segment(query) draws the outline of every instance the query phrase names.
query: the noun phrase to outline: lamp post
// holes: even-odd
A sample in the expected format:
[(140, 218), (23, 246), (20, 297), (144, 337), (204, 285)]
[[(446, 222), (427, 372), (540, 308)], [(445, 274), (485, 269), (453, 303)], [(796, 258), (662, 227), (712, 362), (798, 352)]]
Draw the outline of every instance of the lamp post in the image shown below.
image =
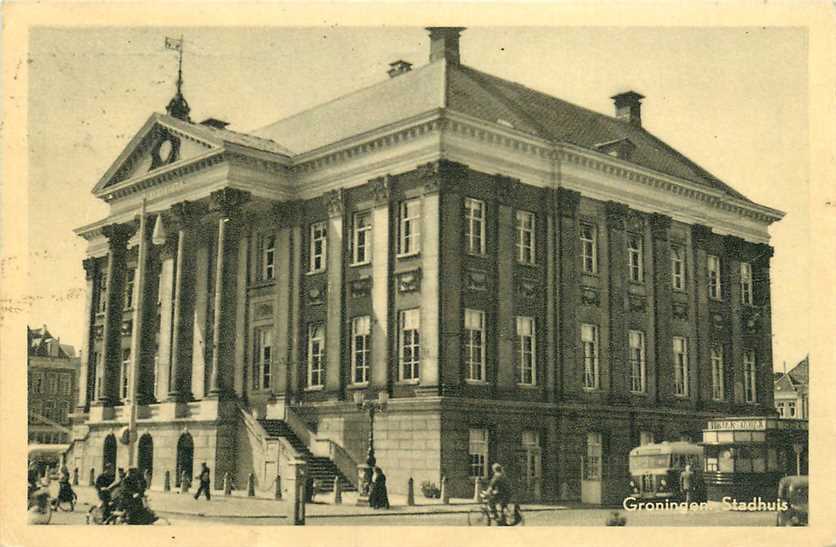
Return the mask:
[(368, 412), (369, 422), (369, 437), (366, 464), (358, 466), (362, 469), (362, 479), (360, 485), (360, 495), (358, 498), (358, 505), (367, 505), (370, 491), (373, 469), (376, 463), (374, 447), (374, 421), (376, 412), (381, 412), (385, 411), (388, 401), (388, 392), (384, 391), (378, 392), (378, 400), (366, 400), (364, 391), (355, 391), (353, 397), (358, 410), (364, 410)]

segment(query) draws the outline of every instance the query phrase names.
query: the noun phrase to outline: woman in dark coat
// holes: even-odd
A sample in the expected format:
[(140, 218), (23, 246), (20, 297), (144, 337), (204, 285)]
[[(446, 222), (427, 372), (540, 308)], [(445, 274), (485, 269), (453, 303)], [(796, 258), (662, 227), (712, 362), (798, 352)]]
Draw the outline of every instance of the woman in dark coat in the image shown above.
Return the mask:
[(369, 498), (370, 507), (375, 509), (382, 508), (389, 509), (390, 505), (389, 504), (386, 483), (386, 478), (380, 467), (375, 466), (374, 470)]

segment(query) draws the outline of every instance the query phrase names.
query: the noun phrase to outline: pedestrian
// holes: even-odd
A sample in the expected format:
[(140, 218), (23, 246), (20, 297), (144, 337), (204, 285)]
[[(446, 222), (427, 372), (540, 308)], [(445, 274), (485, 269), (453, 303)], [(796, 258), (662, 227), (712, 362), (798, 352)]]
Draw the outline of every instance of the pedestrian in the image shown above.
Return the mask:
[(370, 507), (377, 509), (381, 508), (388, 509), (390, 508), (387, 491), (385, 475), (380, 467), (375, 466), (373, 472), (369, 498), (369, 503)]
[(207, 501), (209, 501), (211, 497), (210, 490), (210, 471), (206, 463), (203, 461), (201, 471), (199, 477), (200, 484), (198, 489), (194, 496), (194, 499), (197, 500), (202, 492), (204, 493)]
[(686, 510), (690, 510), (691, 493), (693, 484), (693, 473), (691, 469), (691, 465), (687, 464), (680, 475), (680, 490), (684, 498), (686, 505)]
[(102, 513), (103, 519), (109, 516), (111, 508), (111, 501), (112, 497), (110, 488), (116, 479), (113, 469), (113, 465), (109, 462), (104, 465), (103, 472), (96, 478), (95, 483), (96, 490), (100, 501), (99, 507)]

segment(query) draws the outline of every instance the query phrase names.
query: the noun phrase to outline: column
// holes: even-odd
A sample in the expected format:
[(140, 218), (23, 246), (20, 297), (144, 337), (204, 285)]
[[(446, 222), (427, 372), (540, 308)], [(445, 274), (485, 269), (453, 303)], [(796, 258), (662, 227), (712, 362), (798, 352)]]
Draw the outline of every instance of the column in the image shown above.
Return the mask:
[(672, 357), (672, 290), (670, 240), (671, 217), (655, 213), (651, 217), (651, 231), (653, 262), (652, 284), (655, 334), (654, 332), (654, 359), (647, 359), (647, 383), (648, 395), (654, 400), (668, 400), (672, 397), (673, 389), (672, 380), (673, 376)]
[[(756, 363), (757, 369), (757, 395), (759, 406), (763, 409), (774, 409), (774, 386), (772, 377), (773, 363), (771, 304), (771, 286), (770, 263), (775, 248), (767, 244), (758, 244), (754, 246), (756, 254), (752, 261), (753, 279), (754, 286), (753, 301), (756, 307), (756, 335), (760, 340)], [(798, 407), (797, 414), (801, 414), (802, 408)]]
[(389, 235), (390, 217), (390, 180), (388, 176), (371, 180), (375, 203), (372, 213), (372, 281), (371, 370), (371, 386), (376, 390), (387, 390), (389, 382), (389, 323), (390, 239)]
[[(210, 261), (211, 238), (207, 237), (196, 243), (194, 262), (194, 301), (192, 317), (192, 354), (189, 387), (194, 398), (201, 399), (206, 395), (205, 374), (207, 355), (207, 345), (212, 343), (208, 335), (209, 322), (208, 313)], [(179, 315), (184, 316), (186, 310), (182, 310)], [(185, 355), (181, 349), (177, 352), (181, 355)], [(181, 394), (180, 399), (185, 399), (185, 394)]]
[(496, 386), (499, 393), (516, 389), (514, 346), (515, 325), (514, 320), (514, 302), (515, 292), (514, 281), (515, 245), (515, 228), (512, 209), (508, 202), (513, 189), (511, 180), (505, 177), (496, 177), (497, 193), (500, 198), (498, 205), (497, 270), (497, 294), (495, 335), (497, 345)]
[(559, 364), (560, 369), (557, 375), (561, 396), (580, 394), (581, 378), (577, 350), (579, 340), (577, 320), (575, 314), (579, 301), (578, 265), (579, 249), (577, 218), (577, 211), (580, 201), (580, 193), (564, 188), (557, 189), (558, 210), (558, 264), (560, 284), (559, 294), (558, 319), (561, 340)]
[(278, 399), (286, 399), (290, 391), (290, 372), (295, 363), (291, 361), (290, 352), (293, 329), (298, 328), (298, 322), (294, 322), (293, 284), (299, 282), (299, 278), (294, 275), (293, 250), (293, 228), (297, 221), (299, 206), (298, 202), (282, 202), (274, 205), (273, 214), (278, 231), (276, 242), (276, 278), (274, 308), (274, 362), (273, 387)]
[(83, 265), (85, 272), (86, 282), (85, 321), (83, 354), (79, 374), (79, 396), (77, 407), (80, 412), (88, 411), (90, 401), (94, 398), (93, 387), (95, 380), (95, 364), (94, 360), (95, 344), (94, 330), (95, 316), (95, 296), (98, 290), (98, 284), (97, 279), (99, 270), (97, 261), (94, 257), (84, 258)]
[(345, 254), (343, 232), (345, 206), (343, 192), (340, 188), (327, 193), (325, 197), (328, 210), (327, 245), (327, 299), (325, 389), (330, 392), (339, 392), (342, 387), (344, 374), (342, 369), (343, 357), (342, 331), (344, 306), (343, 301), (343, 267)]
[[(621, 402), (627, 400), (628, 388), (626, 370), (626, 351), (627, 347), (626, 324), (626, 307), (628, 270), (627, 265), (627, 250), (625, 228), (625, 223), (629, 210), (626, 205), (611, 201), (606, 203), (606, 214), (608, 234), (608, 297), (609, 329), (608, 360), (601, 359), (601, 377), (602, 385), (608, 385), (610, 402)], [(606, 382), (605, 374), (610, 376)]]
[(158, 267), (159, 276), (158, 291), (159, 325), (157, 325), (159, 332), (159, 344), (157, 358), (156, 380), (157, 384), (157, 396), (161, 399), (170, 397), (171, 391), (175, 389), (172, 385), (173, 376), (172, 367), (173, 363), (172, 354), (173, 292), (174, 286), (175, 264), (177, 247), (176, 236), (168, 236), (160, 252), (160, 259)]
[(140, 244), (142, 248), (138, 249), (138, 258), (135, 282), (137, 288), (132, 319), (133, 324), (131, 346), (132, 365), (131, 388), (138, 404), (148, 404), (155, 400), (154, 387), (154, 376), (155, 337), (156, 317), (158, 312), (156, 298), (159, 281), (158, 276), (160, 272), (156, 266), (158, 262), (158, 254), (152, 243), (151, 233), (153, 229), (155, 217), (148, 214), (144, 222), (145, 230)]
[[(692, 228), (693, 270), (694, 278), (693, 288), (695, 292), (694, 319), (693, 323), (695, 336), (689, 338), (689, 362), (690, 376), (689, 397), (694, 407), (700, 398), (701, 386), (699, 371), (702, 363), (708, 363), (710, 359), (711, 315), (708, 302), (707, 247), (712, 236), (711, 228), (703, 225), (695, 224)], [(729, 266), (721, 264), (721, 269)]]
[[(288, 353), (288, 391), (293, 394), (299, 391), (300, 385), (302, 329), (304, 328), (302, 316), (302, 299), (301, 284), (304, 268), (302, 261), (302, 246), (303, 242), (301, 220), (290, 228), (291, 277), (290, 284), (290, 313), (287, 327), (289, 332)], [(297, 208), (297, 213), (301, 210)]]
[(196, 261), (196, 252), (194, 248), (197, 244), (194, 232), (198, 224), (199, 217), (202, 212), (196, 203), (185, 201), (173, 205), (170, 210), (171, 217), (177, 228), (175, 258), (173, 269), (172, 319), (169, 370), (170, 379), (169, 384), (168, 401), (187, 401), (192, 399), (192, 377), (193, 361), (190, 357), (196, 333), (193, 332), (196, 300), (195, 281), (199, 276)]
[(421, 392), (438, 394), (439, 374), (439, 286), (440, 234), (439, 230), (440, 188), (443, 183), (438, 164), (433, 164), (424, 174), (424, 194), (422, 202), (421, 255), (421, 296), (420, 329), (421, 358), (419, 375)]
[[(543, 222), (538, 220), (538, 224), (544, 222), (545, 231), (537, 225), (537, 236), (545, 232), (545, 244), (546, 253), (543, 261), (537, 263), (544, 264), (546, 272), (546, 304), (545, 331), (538, 336), (538, 341), (543, 340), (545, 344), (545, 360), (539, 358), (539, 362), (544, 364), (544, 382), (547, 402), (554, 402), (559, 389), (557, 376), (558, 370), (558, 350), (560, 342), (560, 336), (557, 317), (557, 266), (558, 262), (557, 251), (557, 228), (556, 224), (557, 200), (557, 192), (552, 188), (544, 188), (545, 213)], [(554, 432), (555, 444), (557, 438)]]
[[(233, 354), (235, 332), (232, 318), (223, 316), (228, 312), (235, 295), (235, 269), (237, 258), (234, 240), (237, 233), (233, 218), (241, 206), (249, 197), (248, 193), (232, 188), (227, 188), (213, 192), (210, 197), (221, 214), (218, 222), (215, 269), (213, 273), (214, 279), (214, 298), (212, 344), (212, 359), (209, 382), (209, 396), (213, 398), (224, 398), (229, 394), (231, 387), (231, 370), (230, 366)], [(225, 318), (230, 324), (223, 325)], [(231, 277), (227, 268), (234, 273)], [(229, 370), (221, 370), (222, 365)], [(229, 242), (226, 235), (229, 230)]]
[[(246, 319), (247, 311), (247, 300), (248, 268), (250, 248), (252, 219), (245, 219), (238, 237), (237, 269), (235, 273), (237, 291), (235, 291), (235, 336), (236, 341), (234, 349), (233, 372), (233, 391), (239, 397), (243, 397), (247, 390), (245, 384), (245, 374), (247, 351), (247, 344), (252, 344), (248, 336)], [(274, 314), (274, 324), (277, 319)], [(271, 378), (276, 378), (274, 373)]]
[[(729, 295), (728, 307), (733, 311), (729, 314), (731, 334), (725, 357), (724, 366), (726, 370), (725, 389), (727, 397), (730, 401), (734, 401), (734, 390), (737, 385), (744, 386), (743, 365), (743, 323), (744, 319), (741, 315), (742, 309), (740, 295), (740, 284), (739, 265), (741, 260), (745, 260), (746, 244), (742, 239), (732, 236), (725, 236), (725, 250), (721, 266), (723, 277), (724, 293)], [(708, 378), (711, 379), (710, 357), (706, 356), (709, 372)], [(744, 402), (744, 392), (741, 392), (739, 402)]]
[(115, 373), (121, 365), (121, 330), (123, 299), (123, 288), (127, 254), (127, 243), (135, 228), (131, 225), (113, 224), (102, 228), (103, 233), (109, 241), (109, 251), (107, 262), (106, 302), (103, 333), (103, 354), (101, 376), (102, 388), (101, 397), (97, 398), (96, 405), (109, 406), (119, 399), (118, 394), (118, 381), (119, 375)]

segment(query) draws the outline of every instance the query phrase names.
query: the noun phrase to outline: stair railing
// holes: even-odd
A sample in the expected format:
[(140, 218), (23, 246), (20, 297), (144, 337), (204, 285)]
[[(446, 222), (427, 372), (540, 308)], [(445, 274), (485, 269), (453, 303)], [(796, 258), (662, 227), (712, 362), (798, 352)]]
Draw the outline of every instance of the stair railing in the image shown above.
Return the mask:
[(285, 407), (285, 422), (298, 439), (307, 447), (314, 456), (321, 457), (326, 457), (332, 461), (347, 480), (356, 487), (358, 482), (357, 475), (357, 463), (343, 447), (329, 438), (319, 436), (311, 431), (305, 423), (291, 407)]

